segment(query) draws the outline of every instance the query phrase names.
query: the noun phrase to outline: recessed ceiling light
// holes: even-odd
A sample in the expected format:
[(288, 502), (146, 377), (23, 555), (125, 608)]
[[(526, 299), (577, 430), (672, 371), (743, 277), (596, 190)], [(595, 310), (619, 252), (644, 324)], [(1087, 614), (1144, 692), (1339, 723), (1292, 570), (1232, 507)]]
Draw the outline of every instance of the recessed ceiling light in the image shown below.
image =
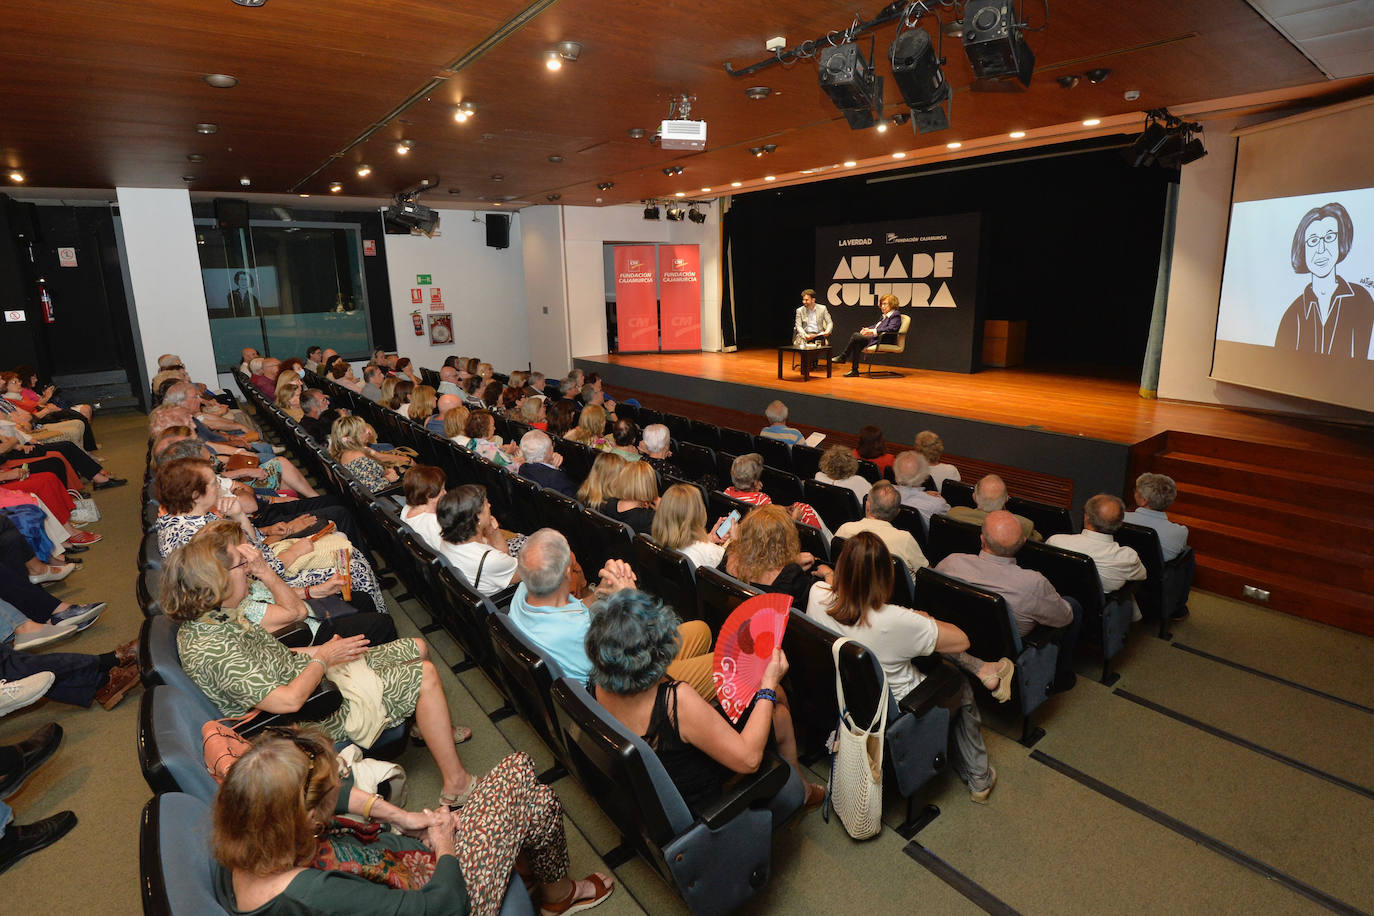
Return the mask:
[(888, 128), (888, 122), (882, 121), (877, 124), (876, 129), (878, 133), (885, 133)]
[(330, 185), (329, 189), (331, 193), (337, 193), (341, 192), (343, 188), (342, 184), (338, 182), (335, 182)]
[(227, 74), (217, 73), (203, 75), (203, 80), (212, 87), (219, 88), (232, 88), (239, 83), (238, 78)]
[(554, 202), (561, 199), (561, 194), (556, 192), (550, 194), (545, 197), (550, 202)]
[(556, 71), (561, 69), (562, 65), (562, 61), (557, 52), (553, 50), (545, 52), (545, 64), (547, 69), (551, 71)]
[(1096, 118), (1090, 118), (1083, 121), (1082, 124), (1085, 127), (1093, 127), (1097, 126), (1101, 123), (1100, 119)]
[(499, 182), (504, 180), (504, 173), (494, 173), (490, 176), (490, 180), (493, 181)]
[(398, 155), (407, 155), (415, 145), (415, 141), (410, 139), (404, 139), (397, 144), (396, 151)]
[(184, 175), (180, 178), (185, 182), (190, 183), (194, 182), (198, 180), (198, 176), (194, 175)]
[(219, 129), (217, 124), (205, 122), (195, 124), (195, 131), (201, 134), (208, 135), (217, 133)]
[(369, 165), (364, 164), (357, 169), (356, 173), (358, 177), (365, 178), (369, 176), (372, 171)]
[(311, 195), (307, 193), (300, 193), (297, 197), (304, 198), (309, 198)]
[(502, 206), (502, 202), (500, 201), (495, 201), (493, 206), (498, 206), (496, 207)]
[(675, 196), (679, 198), (682, 198), (686, 196), (685, 192), (676, 192)]
[(248, 176), (244, 176), (239, 179), (240, 185), (244, 187), (249, 187), (251, 184), (251, 180)]
[(474, 117), (477, 111), (475, 103), (468, 101), (464, 101), (457, 106), (454, 114), (455, 120), (459, 123), (463, 123)]
[(627, 133), (631, 138), (638, 139), (644, 138), (647, 134), (647, 129), (637, 127), (628, 129)]
[(1012, 139), (1021, 139), (1026, 136), (1026, 132), (1021, 130), (1013, 131), (1008, 135)]
[(206, 159), (205, 158), (204, 154), (192, 153), (185, 156), (189, 162), (197, 163), (202, 162)]
[(768, 182), (772, 182), (776, 180), (776, 176), (770, 175), (765, 176), (764, 180)]
[(772, 92), (771, 87), (761, 86), (750, 87), (745, 90), (746, 96), (751, 100), (762, 100), (767, 98)]
[(17, 183), (22, 183), (26, 180), (23, 172), (17, 169), (9, 172), (8, 176), (11, 181)]
[(738, 181), (734, 181), (730, 183), (732, 187), (740, 187), (742, 186), (742, 182)]
[(564, 162), (564, 157), (557, 155), (551, 155), (546, 158), (551, 163), (557, 164)]
[(608, 191), (614, 187), (614, 182), (608, 181), (597, 183), (598, 190), (603, 191)]
[(904, 152), (896, 152), (892, 154), (892, 158), (897, 159), (904, 159), (908, 155)]
[(268, 0), (232, 0), (235, 4), (246, 7), (262, 7)]
[(701, 192), (705, 193), (709, 193), (712, 189), (709, 187), (701, 187)]
[(843, 162), (843, 166), (847, 168), (851, 168), (856, 166), (858, 162), (851, 160)]
[(958, 141), (952, 141), (946, 144), (947, 149), (953, 150), (961, 148), (962, 143)]

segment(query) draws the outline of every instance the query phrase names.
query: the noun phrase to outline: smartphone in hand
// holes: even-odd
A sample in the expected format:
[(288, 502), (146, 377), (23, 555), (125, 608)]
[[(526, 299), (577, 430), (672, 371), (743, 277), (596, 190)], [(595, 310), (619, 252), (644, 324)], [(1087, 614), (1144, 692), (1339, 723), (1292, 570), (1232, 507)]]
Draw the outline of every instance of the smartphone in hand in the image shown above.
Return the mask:
[(724, 518), (714, 532), (717, 537), (723, 540), (728, 537), (735, 523), (737, 523), (741, 516), (737, 509), (731, 511), (729, 515)]

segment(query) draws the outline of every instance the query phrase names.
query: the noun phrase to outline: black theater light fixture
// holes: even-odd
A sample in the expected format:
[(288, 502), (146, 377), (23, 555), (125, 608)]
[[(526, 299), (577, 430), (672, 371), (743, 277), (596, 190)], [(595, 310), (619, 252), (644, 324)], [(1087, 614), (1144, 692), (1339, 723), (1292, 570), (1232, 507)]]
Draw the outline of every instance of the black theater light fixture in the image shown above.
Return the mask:
[(666, 167), (661, 170), (664, 175), (670, 177), (682, 174), (685, 169), (681, 166), (674, 165)]
[[(889, 55), (894, 79), (914, 119), (913, 130), (922, 134), (947, 128), (949, 124), (948, 112), (941, 106), (953, 96), (942, 70), (944, 59), (937, 50), (929, 33), (923, 29), (913, 27), (901, 31), (890, 46)], [(900, 115), (892, 119), (895, 124), (903, 124), (908, 116)]]
[(872, 64), (872, 41), (868, 58), (853, 41), (823, 48), (820, 53), (818, 78), (820, 86), (838, 110), (843, 114), (851, 129), (867, 129), (882, 119), (883, 101), (883, 78), (877, 75)]
[(604, 181), (606, 182), (601, 182), (596, 185), (597, 189), (604, 192), (609, 190), (614, 187), (614, 183), (610, 181)]
[(1087, 71), (1086, 75), (1091, 84), (1102, 84), (1112, 72), (1110, 68), (1096, 68)]
[(669, 203), (666, 208), (666, 218), (670, 221), (682, 221), (685, 212), (681, 206), (674, 203)]
[(690, 221), (697, 224), (703, 224), (706, 220), (706, 215), (697, 209), (696, 205), (692, 205), (687, 215)]
[(777, 148), (776, 144), (766, 144), (761, 146), (751, 147), (748, 151), (758, 159), (765, 155), (775, 152)]
[(1140, 136), (1122, 153), (1127, 162), (1135, 167), (1157, 165), (1167, 168), (1178, 168), (1206, 155), (1206, 150), (1200, 137), (1203, 128), (1200, 123), (1184, 121), (1171, 114), (1165, 109), (1156, 109), (1148, 112), (1146, 125)]
[(660, 220), (660, 210), (656, 200), (647, 201), (643, 212), (643, 218), (646, 220)]
[(964, 8), (962, 43), (976, 79), (1001, 81), (1014, 76), (1024, 87), (1029, 85), (1035, 61), (1034, 55), (1024, 39), (1023, 29), (1026, 24), (1018, 20), (1014, 0), (968, 0)]

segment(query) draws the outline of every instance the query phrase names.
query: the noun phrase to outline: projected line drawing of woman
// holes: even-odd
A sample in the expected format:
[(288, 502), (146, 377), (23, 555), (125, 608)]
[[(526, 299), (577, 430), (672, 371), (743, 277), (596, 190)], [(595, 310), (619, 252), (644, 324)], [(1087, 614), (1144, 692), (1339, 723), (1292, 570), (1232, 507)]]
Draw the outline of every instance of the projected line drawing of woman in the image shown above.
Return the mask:
[(1347, 210), (1337, 201), (1309, 210), (1300, 221), (1291, 243), (1291, 264), (1295, 274), (1309, 274), (1309, 283), (1286, 311), (1278, 325), (1274, 348), (1339, 357), (1367, 359), (1374, 322), (1374, 299), (1362, 285), (1350, 283), (1336, 272), (1336, 267), (1349, 253), (1353, 239), (1353, 223)]

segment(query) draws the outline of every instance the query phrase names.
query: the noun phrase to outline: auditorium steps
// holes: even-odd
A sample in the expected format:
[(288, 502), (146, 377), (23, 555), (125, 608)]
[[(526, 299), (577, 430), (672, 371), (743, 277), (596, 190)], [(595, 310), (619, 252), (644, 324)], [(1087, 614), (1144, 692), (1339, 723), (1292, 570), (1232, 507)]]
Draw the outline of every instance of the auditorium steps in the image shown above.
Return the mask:
[(1353, 450), (1313, 451), (1173, 431), (1150, 441), (1152, 451), (1139, 466), (1174, 477), (1180, 492), (1168, 515), (1188, 527), (1197, 558), (1197, 587), (1250, 602), (1243, 592), (1248, 585), (1270, 592), (1267, 607), (1374, 636), (1374, 460)]

